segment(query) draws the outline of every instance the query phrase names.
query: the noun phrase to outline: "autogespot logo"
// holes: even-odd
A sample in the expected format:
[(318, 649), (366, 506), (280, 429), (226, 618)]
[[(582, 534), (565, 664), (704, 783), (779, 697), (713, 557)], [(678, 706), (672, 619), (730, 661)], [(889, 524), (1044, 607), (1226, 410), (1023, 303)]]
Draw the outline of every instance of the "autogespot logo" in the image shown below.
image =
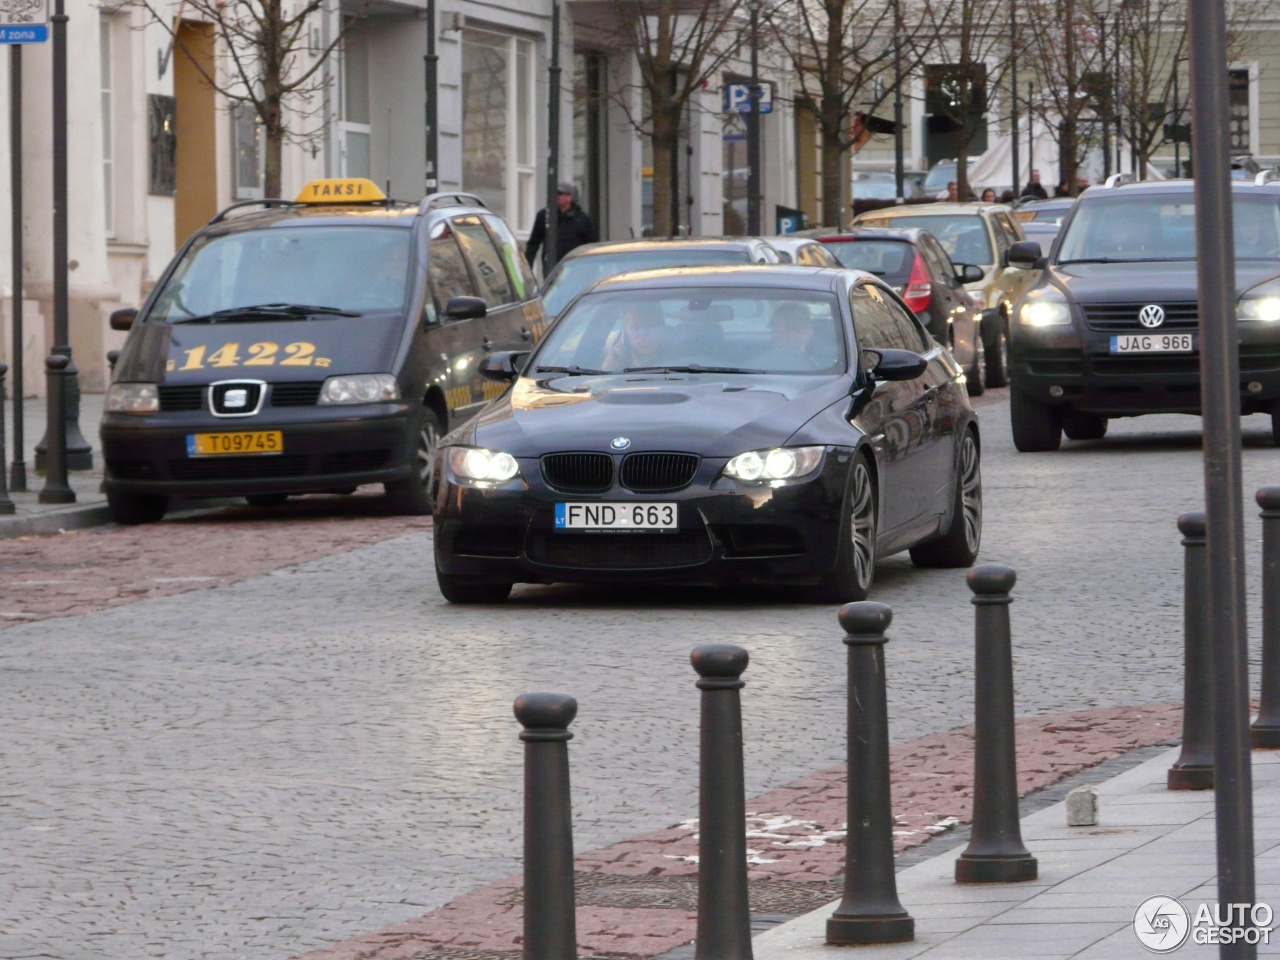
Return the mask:
[(1141, 945), (1155, 953), (1167, 953), (1177, 949), (1186, 941), (1190, 930), (1190, 915), (1184, 906), (1175, 898), (1164, 896), (1153, 896), (1142, 902), (1135, 912), (1133, 923), (1134, 932)]

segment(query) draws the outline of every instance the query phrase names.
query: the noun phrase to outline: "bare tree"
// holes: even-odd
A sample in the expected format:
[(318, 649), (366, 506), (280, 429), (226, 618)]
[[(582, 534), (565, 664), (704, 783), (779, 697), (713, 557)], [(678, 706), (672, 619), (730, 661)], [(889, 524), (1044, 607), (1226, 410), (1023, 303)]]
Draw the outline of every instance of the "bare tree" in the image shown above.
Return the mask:
[(905, 27), (898, 4), (889, 0), (790, 0), (775, 5), (768, 15), (771, 32), (785, 52), (798, 78), (794, 95), (796, 106), (814, 116), (821, 138), (822, 223), (837, 225), (842, 222), (844, 156), (858, 141), (861, 131), (855, 128), (854, 115), (859, 110), (871, 113), (893, 94), (892, 80), (896, 55), (898, 72), (907, 76), (919, 66), (923, 40), (928, 38), (927, 17), (911, 17), (911, 27)]
[[(307, 133), (289, 127), (290, 112), (299, 117), (325, 84), (324, 63), (346, 36), (345, 26), (327, 46), (313, 53), (308, 50), (307, 23), (314, 15), (325, 15), (327, 0), (183, 0), (183, 18), (212, 26), (217, 50), (212, 70), (183, 43), (176, 18), (163, 11), (165, 0), (126, 0), (130, 5), (141, 6), (169, 33), (176, 48), (191, 61), (207, 83), (232, 105), (251, 108), (263, 127), (265, 146), (264, 169), (264, 196), (280, 196), (283, 145), (286, 139), (306, 139)], [(360, 14), (370, 1), (363, 0)]]
[(727, 0), (627, 0), (619, 6), (626, 33), (637, 58), (645, 102), (638, 112), (624, 99), (624, 105), (637, 131), (650, 138), (652, 149), (653, 233), (656, 237), (673, 235), (676, 225), (672, 217), (672, 198), (677, 186), (672, 176), (672, 162), (678, 148), (681, 119), (694, 99), (711, 82), (738, 48), (729, 28), (742, 8)]

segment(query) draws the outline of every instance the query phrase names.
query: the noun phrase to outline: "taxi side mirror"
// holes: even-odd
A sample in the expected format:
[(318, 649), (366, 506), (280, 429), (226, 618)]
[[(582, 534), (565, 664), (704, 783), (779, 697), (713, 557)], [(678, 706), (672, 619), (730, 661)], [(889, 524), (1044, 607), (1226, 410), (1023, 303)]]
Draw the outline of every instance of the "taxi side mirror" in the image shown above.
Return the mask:
[(1026, 269), (1035, 269), (1044, 267), (1042, 250), (1039, 241), (1025, 240), (1012, 244), (1007, 253), (1008, 264), (1014, 267)]
[(445, 311), (446, 317), (453, 320), (480, 318), (487, 315), (487, 306), (484, 300), (478, 297), (470, 296), (455, 296), (448, 299)]
[(111, 313), (109, 319), (109, 324), (111, 329), (119, 331), (127, 331), (131, 330), (139, 312), (137, 308), (129, 307), (125, 307), (117, 310)]
[(477, 368), (483, 378), (501, 382), (510, 382), (518, 377), (529, 355), (529, 351), (498, 351), (486, 355), (481, 361)]

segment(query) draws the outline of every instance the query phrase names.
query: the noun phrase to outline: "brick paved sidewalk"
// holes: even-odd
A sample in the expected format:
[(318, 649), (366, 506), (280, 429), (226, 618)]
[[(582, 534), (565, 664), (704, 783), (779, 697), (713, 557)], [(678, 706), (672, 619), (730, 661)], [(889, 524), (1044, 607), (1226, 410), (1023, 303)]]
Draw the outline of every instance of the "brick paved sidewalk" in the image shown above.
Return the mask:
[[(580, 951), (597, 957), (654, 957), (690, 942), (696, 929), (697, 820), (577, 855), (577, 928)], [(820, 771), (747, 801), (752, 914), (777, 921), (813, 910), (840, 896), (839, 876), (843, 873), (845, 780), (843, 767)], [(461, 896), (440, 909), (390, 929), (369, 933), (294, 960), (511, 960), (521, 955), (521, 877), (512, 877)], [(1020, 719), (1017, 728), (1020, 795), (1026, 796), (1081, 770), (1140, 747), (1176, 741), (1180, 733), (1181, 711), (1176, 705), (1160, 704), (1116, 709), (1095, 709)], [(973, 728), (962, 728), (900, 744), (891, 749), (896, 852), (914, 847), (970, 818)], [(690, 808), (696, 808), (695, 788), (691, 785)]]

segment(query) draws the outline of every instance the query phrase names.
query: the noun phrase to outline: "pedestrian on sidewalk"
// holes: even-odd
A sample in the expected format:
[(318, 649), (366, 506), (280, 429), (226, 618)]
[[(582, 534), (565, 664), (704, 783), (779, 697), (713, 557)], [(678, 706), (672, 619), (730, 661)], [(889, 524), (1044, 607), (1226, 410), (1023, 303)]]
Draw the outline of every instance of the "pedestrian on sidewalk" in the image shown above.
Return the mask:
[[(558, 211), (556, 257), (561, 259), (574, 249), (582, 245), (599, 241), (599, 237), (594, 220), (577, 204), (577, 189), (571, 182), (560, 182), (557, 189), (557, 205)], [(537, 214), (526, 248), (526, 257), (531, 265), (535, 263), (539, 251), (545, 242), (546, 234), (547, 208), (543, 208)]]

